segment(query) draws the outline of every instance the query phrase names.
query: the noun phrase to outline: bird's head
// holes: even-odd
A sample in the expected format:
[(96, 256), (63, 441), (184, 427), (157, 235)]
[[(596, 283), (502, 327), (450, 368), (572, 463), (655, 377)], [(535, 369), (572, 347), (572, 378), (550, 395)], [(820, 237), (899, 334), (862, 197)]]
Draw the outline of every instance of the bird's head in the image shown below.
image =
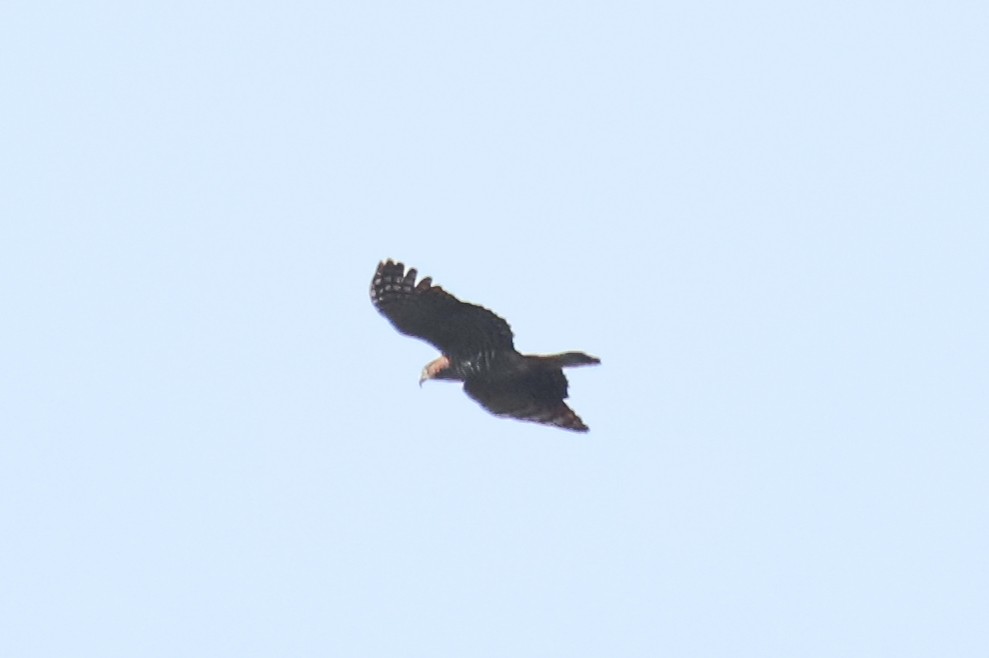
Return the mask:
[(450, 378), (444, 375), (448, 372), (450, 364), (449, 358), (443, 354), (442, 356), (427, 364), (422, 370), (419, 382), (420, 388), (423, 382), (432, 379), (439, 379)]

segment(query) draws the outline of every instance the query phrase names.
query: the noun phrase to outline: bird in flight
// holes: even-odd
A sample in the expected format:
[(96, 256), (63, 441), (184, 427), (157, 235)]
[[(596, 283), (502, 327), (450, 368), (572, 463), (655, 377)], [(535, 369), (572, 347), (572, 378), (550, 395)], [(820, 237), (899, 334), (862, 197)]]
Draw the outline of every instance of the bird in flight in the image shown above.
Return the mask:
[(465, 393), (494, 415), (551, 425), (578, 432), (585, 432), (589, 429), (564, 400), (568, 395), (568, 383), (562, 368), (598, 364), (600, 359), (581, 352), (568, 352), (550, 355), (523, 355), (514, 348), (512, 331), (506, 321), (486, 308), (461, 301), (438, 286), (433, 286), (430, 276), (416, 282), (417, 271), (391, 259), (379, 263), (370, 287), (371, 302), (401, 333), (421, 339), (440, 349), (441, 356), (425, 366), (420, 377), (420, 384), (428, 379), (462, 381)]

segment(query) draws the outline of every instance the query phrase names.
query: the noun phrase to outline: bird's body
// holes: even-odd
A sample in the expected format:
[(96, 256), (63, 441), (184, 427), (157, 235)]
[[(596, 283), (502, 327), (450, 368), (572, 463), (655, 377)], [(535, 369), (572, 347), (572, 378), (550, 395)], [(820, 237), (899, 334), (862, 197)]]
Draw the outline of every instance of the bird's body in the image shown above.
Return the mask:
[(568, 393), (568, 384), (561, 368), (599, 363), (599, 359), (580, 352), (570, 352), (544, 356), (520, 354), (514, 347), (512, 332), (507, 322), (487, 309), (459, 300), (425, 278), (416, 283), (417, 270), (389, 260), (379, 264), (371, 285), (370, 294), (373, 304), (401, 333), (425, 340), (439, 349), (443, 355), (424, 367), (420, 382), (430, 379), (462, 381), (467, 394), (493, 414), (552, 425), (575, 431), (588, 431), (587, 425), (563, 402)]

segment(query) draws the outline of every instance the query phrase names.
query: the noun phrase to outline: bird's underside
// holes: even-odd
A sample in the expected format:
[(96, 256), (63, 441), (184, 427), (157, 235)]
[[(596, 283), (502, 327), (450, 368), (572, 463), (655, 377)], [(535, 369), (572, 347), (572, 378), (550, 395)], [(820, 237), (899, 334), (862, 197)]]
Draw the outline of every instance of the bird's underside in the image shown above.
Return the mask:
[(371, 284), (370, 293), (373, 304), (401, 333), (425, 340), (439, 349), (442, 355), (424, 367), (420, 382), (430, 379), (462, 381), (464, 392), (492, 414), (545, 424), (585, 433), (589, 429), (564, 401), (568, 395), (568, 384), (562, 368), (600, 363), (599, 359), (580, 352), (569, 352), (547, 356), (523, 355), (514, 349), (512, 331), (506, 321), (485, 308), (460, 301), (425, 278), (416, 283), (417, 270), (389, 260), (380, 263)]

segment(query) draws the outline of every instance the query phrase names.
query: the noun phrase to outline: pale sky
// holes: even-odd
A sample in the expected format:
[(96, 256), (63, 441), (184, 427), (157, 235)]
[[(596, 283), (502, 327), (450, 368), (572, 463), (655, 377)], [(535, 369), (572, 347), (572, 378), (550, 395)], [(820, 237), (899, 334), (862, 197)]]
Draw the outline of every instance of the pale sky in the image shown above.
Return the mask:
[[(989, 656), (989, 85), (989, 4), (974, 2), (556, 2), (14, 2), (0, 7), (0, 301), (0, 655), (15, 657), (726, 657)], [(523, 352), (582, 350), (602, 358), (602, 366), (571, 371), (571, 404), (592, 429), (587, 436), (491, 417), (449, 382), (416, 383), (434, 348), (398, 334), (371, 306), (367, 288), (379, 259), (400, 259), (460, 298), (487, 306), (510, 321)]]

